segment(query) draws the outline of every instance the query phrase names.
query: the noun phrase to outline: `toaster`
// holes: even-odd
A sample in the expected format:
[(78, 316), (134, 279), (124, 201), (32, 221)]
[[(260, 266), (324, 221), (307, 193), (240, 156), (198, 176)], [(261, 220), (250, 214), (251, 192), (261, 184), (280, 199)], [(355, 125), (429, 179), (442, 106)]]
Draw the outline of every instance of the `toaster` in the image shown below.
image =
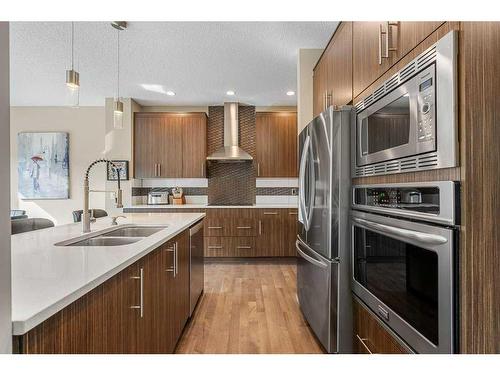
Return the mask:
[(166, 191), (153, 191), (148, 193), (148, 199), (147, 204), (150, 205), (168, 205), (169, 203), (169, 193)]

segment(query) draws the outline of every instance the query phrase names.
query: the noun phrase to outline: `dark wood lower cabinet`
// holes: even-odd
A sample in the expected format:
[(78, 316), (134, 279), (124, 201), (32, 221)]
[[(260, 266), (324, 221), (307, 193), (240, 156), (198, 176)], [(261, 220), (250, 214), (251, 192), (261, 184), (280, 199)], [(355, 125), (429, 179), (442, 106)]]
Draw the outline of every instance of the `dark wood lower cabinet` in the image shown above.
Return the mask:
[(407, 354), (411, 352), (400, 344), (396, 339), (378, 320), (371, 312), (355, 299), (353, 301), (353, 347), (354, 353), (361, 354)]
[(30, 354), (101, 353), (172, 353), (187, 321), (189, 314), (189, 234), (186, 230), (94, 289), (22, 336), (14, 336), (14, 352)]

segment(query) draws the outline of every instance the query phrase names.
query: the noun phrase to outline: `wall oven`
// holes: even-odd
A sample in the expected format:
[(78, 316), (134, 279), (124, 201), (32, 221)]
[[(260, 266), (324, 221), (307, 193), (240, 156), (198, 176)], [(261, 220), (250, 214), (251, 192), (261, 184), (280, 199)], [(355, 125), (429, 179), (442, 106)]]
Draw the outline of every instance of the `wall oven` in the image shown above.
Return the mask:
[[(458, 184), (453, 182), (437, 182), (437, 183), (355, 186), (353, 190), (353, 208), (351, 220), (351, 236), (353, 292), (372, 310), (409, 346), (417, 353), (454, 353), (457, 349), (457, 294), (456, 267), (458, 251), (458, 214), (457, 210), (458, 194)], [(405, 214), (398, 217), (398, 210)]]
[(379, 87), (370, 95), (355, 105), (357, 114), (355, 130), (352, 134), (352, 162), (353, 176), (357, 177), (371, 175), (397, 173), (419, 170), (457, 166), (458, 157), (457, 118), (457, 33), (452, 31), (441, 39)]

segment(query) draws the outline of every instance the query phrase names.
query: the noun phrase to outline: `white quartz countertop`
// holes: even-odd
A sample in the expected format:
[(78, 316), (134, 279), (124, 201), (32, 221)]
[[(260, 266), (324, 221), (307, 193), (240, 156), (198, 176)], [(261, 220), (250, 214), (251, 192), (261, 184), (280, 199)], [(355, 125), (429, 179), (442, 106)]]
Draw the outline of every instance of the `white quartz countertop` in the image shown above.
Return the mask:
[[(128, 213), (126, 219), (119, 219), (119, 224), (158, 225), (167, 225), (167, 227), (152, 235), (132, 244), (106, 247), (92, 246), (55, 246), (58, 242), (81, 236), (81, 223), (71, 224), (19, 234), (11, 236), (12, 260), (12, 318), (14, 335), (22, 335), (102, 283), (107, 280), (204, 217), (204, 213)], [(92, 232), (110, 229), (110, 217), (104, 217), (91, 224)]]
[(263, 203), (252, 205), (218, 205), (196, 204), (170, 205), (135, 205), (123, 208), (126, 210), (133, 209), (149, 209), (153, 210), (158, 209), (198, 209), (221, 208), (257, 208), (255, 209), (264, 208), (284, 209), (291, 208), (296, 208), (299, 206), (297, 204), (293, 204), (279, 203), (275, 204)]

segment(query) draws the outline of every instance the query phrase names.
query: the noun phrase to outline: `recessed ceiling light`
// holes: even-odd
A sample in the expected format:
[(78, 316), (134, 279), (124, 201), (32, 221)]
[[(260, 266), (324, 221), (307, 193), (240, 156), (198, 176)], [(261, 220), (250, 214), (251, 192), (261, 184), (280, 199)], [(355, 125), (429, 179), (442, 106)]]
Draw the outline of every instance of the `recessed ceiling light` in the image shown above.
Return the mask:
[(295, 92), (293, 91), (287, 91), (286, 95), (289, 96), (294, 96), (295, 94)]
[(235, 92), (232, 90), (228, 90), (226, 93), (226, 95), (231, 96), (235, 95)]
[(175, 96), (176, 95), (175, 92), (171, 91), (167, 91), (166, 94), (169, 96)]

